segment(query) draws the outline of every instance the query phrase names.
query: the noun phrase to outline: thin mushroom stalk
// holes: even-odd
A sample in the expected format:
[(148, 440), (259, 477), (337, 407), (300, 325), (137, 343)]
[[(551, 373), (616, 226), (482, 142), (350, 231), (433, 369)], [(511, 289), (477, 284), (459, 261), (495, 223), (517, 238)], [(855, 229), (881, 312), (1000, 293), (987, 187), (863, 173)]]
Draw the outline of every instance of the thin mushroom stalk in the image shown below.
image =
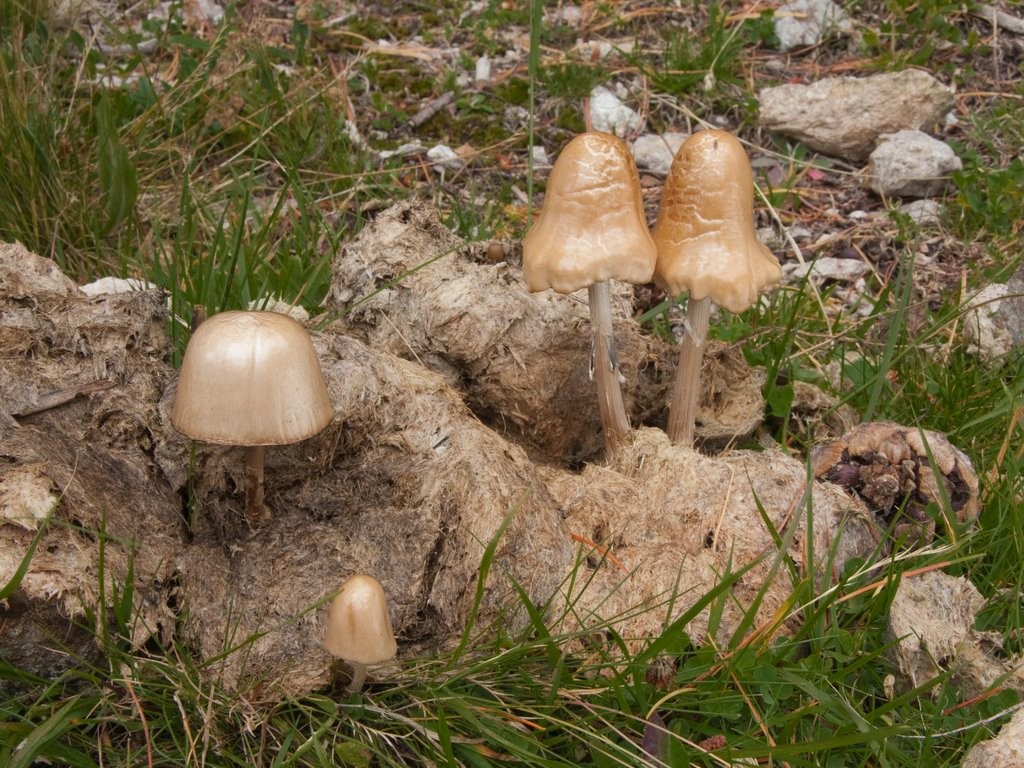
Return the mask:
[(689, 445), (693, 444), (697, 407), (700, 390), (700, 374), (712, 302), (710, 298), (696, 300), (691, 298), (688, 302), (684, 337), (680, 341), (679, 361), (671, 397), (667, 427), (668, 438), (675, 444)]
[(245, 447), (245, 487), (246, 503), (245, 516), (250, 525), (257, 526), (270, 520), (273, 512), (264, 504), (264, 466), (265, 454), (264, 445)]
[(367, 675), (367, 665), (356, 662), (350, 662), (353, 674), (348, 686), (349, 693), (357, 693), (361, 691), (365, 683)]
[(588, 298), (592, 333), (593, 373), (598, 395), (599, 411), (605, 438), (606, 452), (612, 456), (627, 437), (631, 428), (624, 405), (621, 389), (621, 376), (615, 351), (608, 281), (602, 281), (588, 286)]

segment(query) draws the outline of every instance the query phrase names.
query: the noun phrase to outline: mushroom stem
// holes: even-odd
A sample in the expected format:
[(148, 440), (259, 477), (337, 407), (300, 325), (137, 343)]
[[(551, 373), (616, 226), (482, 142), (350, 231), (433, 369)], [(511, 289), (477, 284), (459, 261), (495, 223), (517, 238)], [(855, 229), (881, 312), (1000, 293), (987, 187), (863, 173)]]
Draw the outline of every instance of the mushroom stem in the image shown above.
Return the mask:
[(351, 680), (347, 689), (352, 693), (356, 693), (360, 691), (365, 683), (367, 670), (367, 665), (356, 662), (350, 662), (353, 672)]
[(620, 373), (614, 343), (608, 281), (604, 280), (588, 286), (588, 294), (592, 333), (593, 374), (597, 387), (600, 416), (605, 435), (606, 454), (611, 457), (629, 434), (630, 426), (624, 407), (620, 385)]
[(712, 301), (709, 296), (696, 301), (691, 297), (687, 304), (686, 329), (684, 336), (680, 343), (680, 355), (670, 405), (667, 432), (672, 443), (692, 447), (694, 434), (695, 418), (700, 388), (700, 375), (704, 344), (707, 335)]
[(271, 516), (270, 510), (264, 505), (264, 446), (248, 446), (245, 450), (245, 468), (246, 518), (250, 525), (256, 526), (266, 522)]

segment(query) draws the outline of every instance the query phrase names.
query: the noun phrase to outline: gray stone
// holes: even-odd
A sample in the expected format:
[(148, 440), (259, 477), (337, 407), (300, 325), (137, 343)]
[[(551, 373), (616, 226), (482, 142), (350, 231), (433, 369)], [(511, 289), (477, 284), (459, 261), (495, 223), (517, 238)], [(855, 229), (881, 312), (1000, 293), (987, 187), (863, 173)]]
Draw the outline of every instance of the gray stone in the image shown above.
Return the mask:
[(900, 212), (905, 215), (910, 217), (910, 219), (920, 226), (934, 226), (940, 224), (942, 220), (942, 213), (943, 209), (942, 204), (935, 200), (925, 199), (920, 200), (915, 200), (904, 203), (900, 206)]
[(786, 84), (761, 90), (759, 94), (761, 124), (765, 128), (804, 142), (810, 148), (825, 154), (855, 161), (865, 160), (881, 135), (909, 129), (921, 129), (941, 120), (953, 105), (953, 91), (924, 71), (906, 70), (862, 78), (840, 77), (821, 80), (809, 85)]
[(782, 267), (787, 282), (798, 282), (810, 273), (815, 280), (833, 280), (843, 282), (854, 282), (871, 271), (871, 265), (864, 260), (857, 258), (842, 258), (825, 256), (806, 263), (789, 262)]
[(464, 167), (465, 163), (451, 147), (443, 144), (438, 144), (428, 150), (426, 154), (428, 158), (435, 167), (441, 170), (458, 170)]
[(669, 132), (661, 135), (653, 134), (645, 134), (640, 136), (633, 142), (632, 149), (633, 155), (638, 168), (657, 175), (667, 175), (676, 153), (689, 134), (677, 132)]
[(941, 193), (948, 184), (950, 173), (962, 169), (962, 162), (949, 145), (920, 131), (914, 130), (905, 130), (881, 136), (877, 147), (870, 155), (864, 178), (866, 186), (879, 195), (906, 197), (926, 197)]
[(784, 51), (818, 44), (826, 34), (835, 31), (847, 33), (853, 28), (849, 19), (843, 10), (831, 0), (795, 0), (780, 7), (775, 13), (775, 33), (780, 43), (780, 49)]
[(621, 137), (642, 131), (645, 124), (644, 118), (628, 106), (614, 93), (604, 86), (598, 85), (593, 88), (590, 94), (590, 104), (589, 108), (592, 130), (607, 132)]
[(966, 302), (963, 323), (963, 334), (969, 343), (968, 351), (977, 355), (983, 362), (997, 362), (1024, 346), (1024, 269), (1017, 272), (1007, 283), (997, 283), (988, 285)]

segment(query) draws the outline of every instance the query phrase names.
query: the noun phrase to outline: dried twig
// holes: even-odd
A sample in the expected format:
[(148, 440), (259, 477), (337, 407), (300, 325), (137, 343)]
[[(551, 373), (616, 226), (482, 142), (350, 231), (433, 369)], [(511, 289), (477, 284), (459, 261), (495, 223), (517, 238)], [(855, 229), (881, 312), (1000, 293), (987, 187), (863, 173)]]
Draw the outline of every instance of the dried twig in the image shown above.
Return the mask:
[(417, 128), (428, 121), (444, 108), (453, 102), (455, 94), (451, 91), (446, 91), (439, 96), (426, 103), (410, 120), (410, 127)]
[(34, 415), (64, 405), (87, 395), (107, 390), (114, 386), (115, 382), (104, 378), (41, 395), (35, 404), (13, 414), (17, 418), (22, 418)]
[(1024, 19), (1013, 15), (999, 9), (991, 5), (983, 4), (977, 4), (969, 13), (987, 22), (997, 29), (1001, 29), (1014, 34), (1020, 35), (1024, 35)]

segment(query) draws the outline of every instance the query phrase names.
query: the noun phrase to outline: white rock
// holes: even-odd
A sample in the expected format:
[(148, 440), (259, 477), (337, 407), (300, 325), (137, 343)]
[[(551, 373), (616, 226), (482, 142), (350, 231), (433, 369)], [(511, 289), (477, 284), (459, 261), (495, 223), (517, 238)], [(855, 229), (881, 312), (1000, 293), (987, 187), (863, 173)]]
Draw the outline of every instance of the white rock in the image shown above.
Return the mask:
[(799, 240), (811, 238), (812, 233), (809, 229), (797, 224), (795, 224), (787, 228), (788, 236), (794, 240)]
[(382, 160), (397, 156), (402, 157), (413, 154), (417, 154), (423, 151), (423, 145), (418, 141), (404, 143), (394, 150), (381, 150), (378, 154)]
[(427, 150), (427, 157), (435, 167), (448, 170), (458, 170), (464, 167), (465, 163), (455, 152), (451, 147), (443, 144), (439, 144)]
[(780, 42), (780, 49), (786, 51), (796, 48), (815, 45), (820, 42), (826, 34), (836, 31), (848, 34), (852, 26), (845, 12), (831, 0), (795, 0), (780, 7), (775, 13), (775, 32)]
[(912, 221), (921, 226), (932, 226), (941, 224), (942, 218), (942, 204), (935, 200), (927, 199), (921, 199), (907, 202), (902, 204), (899, 209), (902, 214), (910, 217)]
[(146, 16), (150, 19), (165, 20), (170, 18), (172, 13), (180, 13), (183, 9), (185, 18), (191, 23), (204, 21), (216, 26), (224, 19), (224, 10), (222, 6), (211, 0), (188, 0), (183, 5), (178, 2), (162, 2), (155, 6)]
[(488, 82), (491, 77), (491, 66), (490, 61), (486, 55), (484, 55), (477, 59), (475, 66), (475, 82), (478, 84), (483, 84)]
[(986, 362), (1005, 356), (1013, 347), (1012, 334), (1001, 321), (1001, 305), (1012, 292), (1008, 285), (996, 283), (986, 286), (966, 303), (963, 321), (963, 335), (969, 342), (968, 351)]
[(547, 167), (551, 165), (550, 159), (544, 147), (540, 145), (534, 145), (531, 150), (534, 166), (543, 166)]
[(110, 276), (104, 276), (84, 285), (80, 286), (80, 290), (89, 297), (149, 290), (159, 290), (159, 286), (144, 280), (132, 278), (122, 278)]
[(669, 132), (662, 135), (646, 134), (640, 136), (632, 143), (632, 152), (638, 168), (663, 176), (667, 174), (675, 155), (684, 141), (688, 138), (688, 134), (677, 132)]
[(760, 242), (771, 250), (775, 251), (780, 250), (786, 247), (787, 243), (784, 237), (773, 226), (766, 226), (756, 229), (755, 234), (759, 242)]
[(918, 130), (904, 130), (881, 136), (877, 147), (870, 155), (864, 178), (866, 186), (876, 193), (884, 196), (925, 197), (941, 193), (948, 183), (950, 173), (962, 169), (962, 162), (947, 144)]
[(555, 25), (562, 23), (572, 27), (578, 27), (582, 23), (583, 17), (583, 9), (574, 5), (565, 5), (553, 10), (544, 12), (544, 22), (551, 25)]
[(783, 272), (790, 282), (795, 282), (801, 280), (808, 274), (817, 279), (826, 279), (847, 282), (853, 282), (869, 273), (871, 269), (871, 265), (860, 259), (850, 259), (825, 256), (803, 264), (795, 262), (787, 262), (783, 268)]
[(222, 6), (211, 0), (190, 0), (186, 4), (187, 14), (193, 18), (205, 20), (214, 25), (218, 25), (223, 20), (225, 12)]
[(590, 122), (593, 130), (611, 133), (621, 137), (642, 131), (645, 124), (644, 118), (625, 104), (610, 90), (604, 86), (598, 85), (593, 88), (590, 94)]

